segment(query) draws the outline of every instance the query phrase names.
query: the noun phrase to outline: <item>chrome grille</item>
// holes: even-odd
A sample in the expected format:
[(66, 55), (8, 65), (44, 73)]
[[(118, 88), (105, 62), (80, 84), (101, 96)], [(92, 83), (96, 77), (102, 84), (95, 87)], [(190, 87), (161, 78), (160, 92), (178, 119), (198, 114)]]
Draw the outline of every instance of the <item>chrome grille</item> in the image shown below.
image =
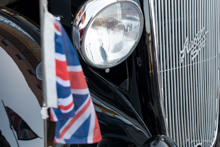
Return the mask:
[(203, 147), (207, 147), (212, 146), (216, 138), (218, 118), (218, 93), (219, 79), (218, 66), (219, 34), (220, 34), (219, 29), (220, 28), (219, 19), (220, 0), (153, 0), (154, 6), (156, 36), (156, 40), (158, 49), (158, 57), (160, 69), (161, 87), (162, 96), (163, 96), (166, 121), (169, 135), (180, 147), (192, 147), (200, 145)]

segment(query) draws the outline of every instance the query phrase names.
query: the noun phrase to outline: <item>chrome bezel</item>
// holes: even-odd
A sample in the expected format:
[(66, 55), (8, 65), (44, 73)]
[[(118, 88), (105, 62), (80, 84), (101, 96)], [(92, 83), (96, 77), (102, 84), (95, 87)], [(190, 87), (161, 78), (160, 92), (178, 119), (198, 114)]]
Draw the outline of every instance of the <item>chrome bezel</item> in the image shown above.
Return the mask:
[[(73, 44), (74, 44), (84, 61), (90, 66), (97, 68), (99, 68), (104, 69), (113, 67), (119, 64), (125, 60), (127, 59), (127, 58), (133, 51), (136, 47), (141, 37), (141, 35), (143, 31), (143, 23), (144, 25), (143, 15), (140, 7), (138, 3), (137, 3), (133, 0), (93, 0), (87, 2), (81, 7), (76, 16), (73, 22), (73, 25), (74, 29), (72, 30), (78, 30), (78, 31), (80, 35), (79, 41), (80, 39), (80, 47), (76, 45), (78, 43), (73, 40)], [(116, 64), (111, 65), (110, 63), (109, 66), (104, 66), (93, 64), (87, 57), (84, 49), (84, 45), (86, 33), (88, 29), (91, 25), (95, 19), (97, 15), (101, 12), (106, 8), (111, 5), (115, 4), (116, 3), (128, 3), (134, 6), (137, 10), (140, 16), (140, 25), (141, 23), (140, 30), (140, 34), (138, 39), (130, 50), (130, 51), (127, 56), (126, 56)], [(81, 20), (84, 15), (86, 15), (86, 16), (83, 22)]]

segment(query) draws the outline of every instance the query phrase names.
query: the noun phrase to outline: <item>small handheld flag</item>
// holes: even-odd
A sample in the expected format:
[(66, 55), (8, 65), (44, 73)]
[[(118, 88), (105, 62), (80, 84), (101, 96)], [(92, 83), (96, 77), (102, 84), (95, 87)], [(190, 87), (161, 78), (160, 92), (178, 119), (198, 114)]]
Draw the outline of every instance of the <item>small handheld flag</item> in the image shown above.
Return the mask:
[[(48, 84), (46, 89), (51, 91), (48, 93), (56, 93), (56, 96), (47, 99), (48, 107), (52, 107), (50, 110), (51, 121), (56, 121), (55, 143), (70, 144), (89, 144), (98, 142), (102, 139), (98, 122), (97, 118), (91, 98), (87, 84), (85, 79), (84, 74), (75, 50), (68, 36), (60, 23), (55, 17), (48, 19), (44, 18), (44, 29), (46, 33), (44, 31), (44, 41), (48, 45), (44, 45), (44, 50), (48, 50), (46, 54), (44, 54), (44, 59), (50, 55), (55, 58), (48, 57), (50, 58), (44, 61), (44, 67), (49, 68), (53, 75), (49, 76), (51, 74), (45, 73), (47, 74), (46, 78), (50, 77), (50, 80), (47, 80), (46, 84)], [(57, 102), (57, 106), (52, 102), (55, 97)], [(50, 89), (50, 86), (54, 87), (54, 83), (56, 87), (56, 90)], [(51, 80), (54, 80), (50, 83), (47, 83)], [(51, 36), (54, 36), (53, 41)], [(53, 60), (51, 63), (49, 60)], [(50, 52), (53, 50), (53, 53)]]

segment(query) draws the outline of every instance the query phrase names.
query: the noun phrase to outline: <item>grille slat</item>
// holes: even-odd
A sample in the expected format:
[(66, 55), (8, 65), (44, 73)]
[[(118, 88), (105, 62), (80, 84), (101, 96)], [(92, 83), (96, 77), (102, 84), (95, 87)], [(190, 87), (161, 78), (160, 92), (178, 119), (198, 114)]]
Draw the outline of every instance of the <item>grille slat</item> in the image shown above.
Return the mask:
[[(176, 105), (174, 97), (175, 85), (174, 87), (175, 83), (174, 81), (175, 75), (173, 68), (175, 67), (174, 62), (175, 62), (174, 59), (174, 53), (175, 55), (174, 46), (174, 24), (175, 18), (174, 20), (173, 4), (173, 0), (171, 0), (169, 4), (168, 3), (169, 11), (169, 17), (170, 15), (169, 21), (170, 31), (169, 29), (170, 39), (170, 61), (171, 71), (170, 69), (171, 74), (170, 77), (171, 81), (170, 86), (171, 84), (171, 102), (174, 107), (173, 106), (171, 110), (172, 112), (172, 124), (176, 123), (176, 117), (175, 113), (176, 109)], [(177, 134), (177, 128), (176, 130), (174, 126), (173, 127), (173, 137), (176, 141), (178, 144), (178, 138), (176, 138), (175, 134)]]
[[(203, 147), (211, 146), (215, 138), (215, 133), (217, 126), (218, 111), (216, 102), (218, 102), (218, 66), (219, 30), (219, 8), (220, 2), (217, 0), (184, 0), (180, 1), (172, 0), (154, 0), (154, 4), (156, 31), (159, 61), (161, 82), (161, 86), (164, 104), (166, 121), (169, 135), (180, 147), (193, 147), (199, 144)], [(206, 45), (202, 48), (204, 40)], [(188, 48), (184, 48), (185, 45)], [(188, 52), (187, 49), (191, 49)]]
[[(177, 88), (173, 91), (175, 91), (175, 98), (177, 98), (178, 96), (176, 107), (176, 112), (177, 110), (176, 117), (176, 122), (178, 126), (177, 129), (177, 134), (180, 134), (180, 137), (176, 137), (179, 139), (178, 141), (180, 145), (182, 145), (182, 141), (181, 138), (183, 137), (181, 131), (180, 126), (181, 128), (180, 123), (180, 115), (177, 115), (181, 112), (180, 111), (178, 108), (180, 107), (179, 90), (180, 92), (179, 87), (178, 80), (179, 82), (179, 75), (178, 77), (179, 73), (177, 69), (175, 74), (174, 81), (175, 82), (174, 87)], [(174, 19), (176, 20), (175, 27), (175, 38), (178, 38), (178, 31), (177, 27), (178, 23), (178, 15), (180, 11), (181, 10), (177, 10), (178, 6), (178, 2), (177, 1), (173, 1), (175, 2), (174, 5), (174, 13), (175, 11)], [(175, 64), (174, 62), (175, 67), (178, 63), (178, 52), (176, 51), (180, 50), (178, 48), (178, 40), (174, 40), (175, 42), (175, 48), (178, 50), (176, 50), (174, 55), (175, 59)]]
[[(206, 95), (207, 105), (206, 109), (207, 117), (207, 127), (206, 140), (209, 140), (209, 134), (208, 136), (209, 132), (210, 120), (209, 115), (210, 117), (209, 113), (209, 109), (208, 109), (210, 106), (210, 99), (207, 99), (207, 97), (209, 94), (209, 86), (206, 86), (206, 91), (207, 91)], [(207, 80), (207, 85), (209, 85), (209, 80), (210, 82), (209, 78), (210, 64), (210, 62), (208, 62), (206, 63), (207, 67), (206, 74), (207, 72), (206, 76)], [(211, 21), (210, 18), (210, 0), (206, 3), (208, 3), (207, 6), (207, 13), (208, 11), (207, 15), (208, 21)], [(211, 40), (210, 36), (208, 39), (207, 46), (208, 46), (207, 53), (207, 58), (209, 58), (210, 51), (209, 48), (211, 47), (210, 44), (210, 38)], [(207, 22), (207, 29), (211, 30), (210, 29), (210, 25), (209, 22)], [(207, 143), (206, 143), (207, 145), (209, 144)]]
[[(201, 92), (201, 85), (202, 85), (200, 81), (199, 81), (201, 78), (201, 74), (199, 74), (198, 79), (199, 86), (198, 89), (198, 98), (199, 102), (198, 103), (198, 120), (203, 120), (202, 113), (201, 114), (202, 109), (201, 108), (202, 102), (201, 95), (202, 97)], [(196, 30), (198, 31), (202, 29), (202, 16), (201, 18), (202, 12), (202, 3), (203, 2), (199, 1), (199, 5), (197, 5), (198, 7), (198, 12), (197, 12), (199, 15), (199, 22), (197, 26), (198, 29)], [(202, 138), (202, 127), (203, 123), (202, 121), (199, 125), (199, 129), (198, 127), (199, 133), (199, 138)], [(198, 69), (197, 73), (199, 73), (201, 70), (201, 64), (198, 64)], [(199, 62), (201, 59), (201, 53), (198, 57)]]
[[(200, 98), (199, 100), (198, 93), (199, 89), (197, 84), (198, 82), (198, 64), (195, 64), (195, 67), (194, 72), (196, 76), (195, 80), (193, 81), (195, 82), (194, 85), (195, 92), (196, 106), (196, 112), (195, 117), (196, 115), (196, 120), (195, 127), (196, 125), (195, 132), (197, 132), (196, 138), (197, 136), (196, 140), (199, 140), (200, 136), (200, 130), (199, 115), (199, 104)], [(200, 19), (199, 21), (200, 18), (199, 15), (197, 17), (196, 14), (199, 14), (199, 0), (196, 0), (195, 3), (195, 19), (196, 17), (195, 22), (195, 34), (199, 31), (198, 27), (199, 28)], [(198, 62), (198, 58), (197, 57), (196, 61), (193, 62)]]
[[(180, 137), (178, 137), (179, 139), (179, 143), (182, 147), (182, 139), (183, 137), (181, 129), (181, 121), (179, 113), (180, 115), (180, 109), (178, 109), (181, 105), (180, 104), (180, 88), (179, 83), (178, 85), (180, 79), (179, 78), (179, 70), (176, 70), (176, 82), (175, 80), (176, 88), (177, 88), (176, 91), (176, 96), (174, 97), (178, 97), (177, 101), (177, 110), (178, 114), (177, 112), (178, 127), (177, 130), (178, 128), (178, 133)], [(179, 4), (180, 2), (179, 1), (175, 1), (174, 7), (175, 11), (174, 10), (175, 14), (175, 21), (176, 19), (175, 28), (175, 38), (178, 38), (178, 33), (179, 29), (178, 28), (179, 22), (181, 22), (181, 20), (179, 20), (180, 16), (178, 19), (178, 17), (180, 13)], [(179, 48), (178, 43), (179, 45), (179, 40), (175, 40), (175, 45), (176, 51), (175, 56), (176, 68), (178, 64), (178, 56), (179, 58), (178, 52)]]
[[(183, 106), (183, 113), (180, 113), (184, 115), (181, 115), (182, 119), (182, 123), (183, 127), (182, 126), (182, 131), (184, 134), (183, 142), (183, 146), (186, 147), (187, 145), (186, 141), (187, 139), (187, 127), (186, 118), (184, 114), (187, 114), (186, 113), (186, 106), (184, 105), (183, 104), (185, 104), (185, 94), (184, 90), (185, 84), (184, 86), (185, 82), (185, 78), (183, 77), (185, 77), (182, 66), (181, 62), (179, 62), (179, 67), (181, 67), (180, 70), (180, 79), (182, 79), (180, 83), (180, 85), (182, 85), (180, 92), (181, 90), (181, 95), (180, 97), (182, 98), (182, 105), (180, 106)], [(180, 47), (179, 45), (179, 50), (180, 52), (182, 45), (183, 47), (183, 39), (181, 40), (182, 39), (180, 38), (184, 38), (185, 30), (186, 29), (184, 29), (186, 25), (185, 24), (186, 20), (184, 19), (182, 18), (184, 18), (186, 13), (185, 14), (186, 3), (185, 1), (181, 1), (182, 3), (181, 12), (181, 16), (182, 20), (181, 25), (182, 26), (181, 29), (182, 34), (180, 36), (179, 41), (181, 41), (180, 44), (179, 43)], [(180, 58), (180, 55), (179, 56)], [(181, 78), (182, 77), (184, 78)]]
[[(188, 105), (189, 107), (189, 105), (187, 97), (188, 97), (188, 87), (187, 83), (188, 83), (187, 81), (188, 77), (187, 79), (188, 68), (186, 68), (184, 69), (185, 73), (184, 76), (186, 81), (185, 82), (185, 91), (183, 91), (185, 95), (184, 99), (186, 99), (186, 103), (182, 105), (186, 105), (186, 119), (185, 123), (187, 124), (187, 131), (186, 142), (187, 146), (191, 145), (189, 143), (190, 139), (191, 141), (190, 134), (191, 129), (189, 127), (190, 118), (189, 118), (190, 116), (188, 111), (189, 111)], [(186, 8), (185, 13), (186, 15), (184, 17), (186, 22), (185, 22), (184, 26), (185, 24), (185, 28), (184, 32), (185, 30), (184, 38), (181, 39), (187, 38), (187, 32), (186, 27), (187, 29), (187, 25), (186, 21), (187, 22), (189, 21), (186, 19), (189, 15), (189, 11), (188, 7), (189, 9), (188, 1), (186, 1)], [(184, 60), (185, 64), (183, 65), (186, 65), (188, 57), (187, 57), (185, 61)], [(170, 119), (172, 119), (171, 117)], [(183, 41), (184, 43), (184, 40)]]
[[(196, 88), (197, 83), (196, 85), (195, 81), (197, 77), (197, 74), (195, 73), (196, 71), (195, 72), (196, 66), (198, 64), (193, 64), (191, 71), (192, 80), (191, 85), (192, 83), (192, 93), (193, 97), (192, 112), (193, 116), (192, 114), (193, 131), (193, 134), (194, 140), (198, 140), (197, 135), (198, 135), (196, 130), (197, 126), (196, 124), (198, 124), (196, 119), (197, 115), (196, 115), (197, 113), (196, 92), (197, 91)], [(192, 23), (193, 21), (192, 26), (192, 39), (193, 37), (196, 33), (196, 22), (197, 18), (196, 13), (196, 0), (195, 0), (193, 1), (192, 2)], [(196, 57), (193, 61), (193, 63), (195, 63), (197, 59)]]
[[(202, 103), (201, 105), (203, 109), (201, 110), (202, 112), (202, 115), (201, 113), (203, 120), (202, 118), (202, 137), (200, 138), (205, 139), (205, 130), (203, 130), (204, 127), (205, 129), (205, 122), (206, 120), (204, 115), (203, 114), (205, 114), (205, 105), (203, 104), (207, 104), (205, 102), (205, 93), (204, 89), (205, 81), (204, 82), (205, 78), (204, 69), (203, 70), (204, 66), (204, 64), (202, 61), (200, 64), (201, 71), (200, 73), (201, 77), (200, 81), (201, 79), (201, 91), (202, 99)], [(202, 15), (202, 22), (201, 29), (204, 25), (205, 27), (205, 18), (206, 20), (205, 15), (205, 1), (202, 1), (202, 10), (203, 8)], [(201, 59), (200, 57), (200, 61), (202, 60), (204, 56), (204, 52), (203, 51), (200, 55)]]
[[(209, 94), (212, 98), (213, 96), (211, 91), (212, 85), (211, 81), (213, 81), (212, 76), (212, 74), (214, 70), (212, 68), (213, 62), (211, 61), (213, 61), (212, 59), (209, 63), (209, 86), (208, 84), (209, 90)], [(209, 115), (209, 132), (210, 134), (208, 139), (211, 140), (212, 140), (213, 136), (214, 133), (211, 131), (212, 127), (212, 121), (213, 123), (212, 115)], [(210, 1), (210, 10), (209, 14), (210, 18), (210, 22), (213, 22), (214, 23), (213, 16), (214, 15), (213, 12), (213, 1)], [(210, 34), (213, 34), (213, 35), (211, 35), (210, 39), (212, 40), (215, 38), (213, 38), (214, 33), (213, 30), (214, 24), (213, 26), (212, 28), (210, 23), (209, 22)], [(209, 56), (212, 57), (212, 53), (213, 49), (211, 49), (215, 47), (213, 47), (213, 43), (210, 43)], [(209, 112), (212, 113), (212, 108), (213, 104), (212, 101), (214, 100), (210, 99), (209, 100), (210, 106), (209, 106), (210, 108)]]
[[(166, 46), (165, 51), (166, 49), (166, 57), (168, 57), (164, 59), (168, 59), (166, 61), (167, 64), (166, 65), (167, 69), (169, 69), (169, 53), (168, 48), (169, 50), (168, 41), (168, 33), (169, 35), (168, 28), (168, 17), (167, 13), (168, 15), (167, 2), (169, 0), (165, 0), (165, 23), (164, 21), (166, 28), (166, 43), (165, 41)], [(166, 112), (167, 114), (167, 118), (171, 116), (171, 111), (169, 107), (167, 107), (171, 104), (170, 101), (170, 93), (169, 89), (170, 85), (169, 72), (167, 72), (167, 80), (168, 82), (165, 81), (166, 83), (165, 87), (166, 85), (167, 87), (167, 91), (164, 92), (167, 93), (167, 97), (164, 98), (168, 101), (167, 102), (165, 106), (167, 110)], [(170, 137), (172, 138), (172, 128), (170, 127), (169, 128)], [(168, 121), (169, 127), (172, 124), (170, 119), (168, 119)]]

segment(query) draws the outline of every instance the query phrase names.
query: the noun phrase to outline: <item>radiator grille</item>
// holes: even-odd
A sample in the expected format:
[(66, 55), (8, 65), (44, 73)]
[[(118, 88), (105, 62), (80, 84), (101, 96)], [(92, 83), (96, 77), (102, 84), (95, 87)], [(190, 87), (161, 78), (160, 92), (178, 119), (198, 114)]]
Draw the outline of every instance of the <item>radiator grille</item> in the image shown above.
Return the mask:
[(215, 135), (217, 128), (218, 110), (218, 81), (219, 83), (218, 64), (219, 34), (219, 18), (220, 0), (154, 0), (154, 10), (155, 18), (159, 65), (160, 67), (161, 89), (163, 97), (166, 121), (167, 122), (169, 135), (180, 147), (192, 147), (201, 145), (203, 147), (208, 147), (212, 145), (215, 139)]

